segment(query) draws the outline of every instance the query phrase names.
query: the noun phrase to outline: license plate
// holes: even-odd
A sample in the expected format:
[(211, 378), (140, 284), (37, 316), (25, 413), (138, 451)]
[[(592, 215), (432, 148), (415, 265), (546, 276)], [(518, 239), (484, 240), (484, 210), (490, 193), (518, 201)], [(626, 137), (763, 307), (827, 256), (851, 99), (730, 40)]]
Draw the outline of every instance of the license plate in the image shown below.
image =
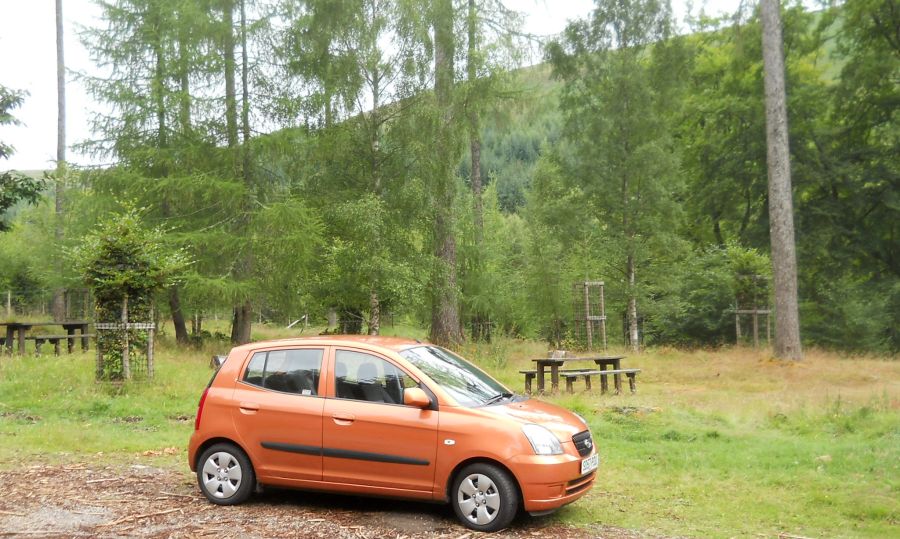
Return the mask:
[(599, 460), (599, 456), (600, 455), (596, 454), (584, 460), (581, 463), (581, 474), (584, 475), (598, 468)]

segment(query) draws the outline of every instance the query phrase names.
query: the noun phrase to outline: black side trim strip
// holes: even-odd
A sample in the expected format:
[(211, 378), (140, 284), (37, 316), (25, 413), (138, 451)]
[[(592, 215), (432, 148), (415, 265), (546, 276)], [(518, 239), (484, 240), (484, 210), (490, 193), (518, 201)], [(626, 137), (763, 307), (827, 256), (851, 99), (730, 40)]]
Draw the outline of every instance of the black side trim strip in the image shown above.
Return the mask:
[(273, 450), (312, 455), (322, 455), (322, 447), (300, 445), (276, 442), (265, 442), (261, 442), (262, 447)]
[(373, 461), (378, 462), (426, 466), (430, 464), (430, 461), (413, 458), (386, 454), (356, 451), (339, 449), (323, 448), (323, 452), (324, 456), (328, 457), (352, 459)]
[(430, 461), (408, 457), (386, 454), (339, 449), (325, 448), (313, 446), (308, 446), (277, 442), (264, 442), (260, 442), (264, 448), (273, 450), (312, 455), (320, 455), (328, 457), (362, 460), (399, 464), (404, 464), (422, 466), (428, 466)]

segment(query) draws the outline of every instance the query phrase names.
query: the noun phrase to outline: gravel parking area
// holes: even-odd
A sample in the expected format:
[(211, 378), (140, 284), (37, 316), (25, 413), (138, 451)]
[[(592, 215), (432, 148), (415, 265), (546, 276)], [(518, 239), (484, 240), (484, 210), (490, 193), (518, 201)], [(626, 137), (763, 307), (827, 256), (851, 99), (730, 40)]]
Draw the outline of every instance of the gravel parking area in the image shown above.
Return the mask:
[[(192, 475), (142, 464), (103, 465), (74, 463), (70, 464), (35, 464), (0, 472), (3, 495), (0, 499), (0, 537), (89, 537), (242, 538), (309, 537), (359, 539), (392, 538), (398, 539), (435, 538), (469, 539), (488, 535), (473, 532), (456, 523), (449, 506), (385, 499), (376, 499), (283, 490), (268, 490), (237, 507), (221, 507), (208, 503), (199, 492)], [(612, 528), (587, 529), (551, 523), (548, 519), (521, 517), (509, 528), (491, 536), (505, 538), (554, 538), (577, 539), (590, 537), (627, 538), (646, 537), (638, 533)]]

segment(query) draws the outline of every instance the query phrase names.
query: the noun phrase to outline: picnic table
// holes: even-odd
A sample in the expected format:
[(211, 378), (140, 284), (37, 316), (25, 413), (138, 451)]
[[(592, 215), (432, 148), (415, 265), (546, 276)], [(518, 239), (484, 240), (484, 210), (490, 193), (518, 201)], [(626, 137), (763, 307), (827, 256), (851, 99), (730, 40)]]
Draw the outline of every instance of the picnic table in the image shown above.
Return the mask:
[[(599, 370), (608, 370), (617, 371), (621, 370), (621, 361), (626, 356), (593, 356), (591, 357), (578, 357), (540, 358), (532, 359), (536, 366), (537, 388), (539, 392), (543, 392), (545, 388), (545, 372), (549, 366), (551, 381), (551, 392), (558, 392), (560, 367), (568, 363), (581, 362), (592, 362), (597, 365)], [(617, 391), (621, 390), (621, 373), (617, 372), (613, 374)], [(605, 377), (601, 378), (605, 386)]]
[(40, 338), (46, 340), (67, 340), (67, 349), (70, 354), (73, 350), (74, 341), (80, 338), (83, 351), (87, 351), (89, 347), (89, 337), (88, 330), (90, 322), (81, 320), (76, 321), (54, 322), (2, 322), (0, 326), (6, 326), (5, 339), (5, 345), (8, 353), (13, 354), (13, 343), (16, 342), (18, 354), (24, 355), (26, 335), (33, 327), (60, 326), (66, 331), (66, 335), (37, 336), (27, 338), (34, 339)]

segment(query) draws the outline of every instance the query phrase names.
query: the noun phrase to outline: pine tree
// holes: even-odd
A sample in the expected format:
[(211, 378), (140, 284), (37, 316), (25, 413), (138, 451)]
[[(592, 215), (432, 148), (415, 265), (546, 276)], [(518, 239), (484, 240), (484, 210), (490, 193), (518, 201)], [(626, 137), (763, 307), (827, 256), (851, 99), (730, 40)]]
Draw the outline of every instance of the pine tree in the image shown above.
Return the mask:
[(795, 250), (793, 212), (785, 87), (785, 75), (780, 12), (780, 3), (776, 0), (761, 0), (762, 37), (763, 57), (765, 69), (765, 89), (769, 191), (769, 209), (775, 301), (775, 337), (774, 354), (779, 358), (797, 360), (802, 359), (797, 292), (797, 266)]
[(657, 65), (653, 62), (671, 62), (677, 55), (668, 54), (665, 49), (678, 43), (667, 41), (671, 36), (671, 9), (668, 3), (655, 0), (601, 0), (589, 20), (572, 23), (566, 30), (564, 42), (552, 44), (549, 51), (555, 74), (564, 80), (561, 104), (566, 120), (566, 136), (576, 150), (576, 182), (590, 201), (594, 214), (605, 229), (603, 240), (609, 252), (617, 253), (626, 291), (627, 342), (632, 351), (640, 350), (638, 299), (641, 295), (640, 269), (648, 264), (652, 250), (669, 243), (680, 212), (676, 197), (680, 187), (677, 161), (670, 139), (666, 93), (672, 90), (668, 77), (675, 68), (672, 64)]

